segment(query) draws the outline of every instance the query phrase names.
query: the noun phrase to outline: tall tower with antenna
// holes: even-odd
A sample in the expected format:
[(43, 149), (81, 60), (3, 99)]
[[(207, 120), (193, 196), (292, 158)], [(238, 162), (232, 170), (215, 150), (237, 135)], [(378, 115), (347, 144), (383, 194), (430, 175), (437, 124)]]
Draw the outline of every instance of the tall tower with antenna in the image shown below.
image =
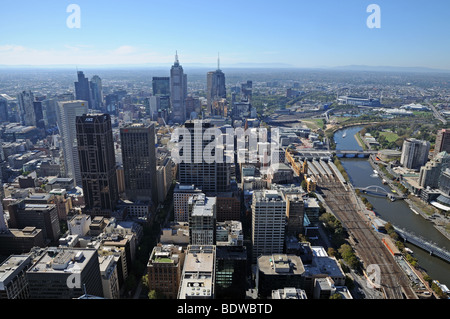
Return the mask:
[(170, 98), (172, 110), (171, 118), (172, 122), (180, 124), (184, 124), (186, 120), (186, 111), (185, 100), (187, 96), (187, 76), (184, 72), (183, 67), (180, 65), (177, 50), (175, 56), (175, 61), (172, 67), (170, 73)]
[(207, 112), (211, 115), (213, 115), (213, 102), (216, 100), (225, 99), (226, 97), (225, 75), (220, 68), (220, 56), (218, 52), (217, 67), (217, 71), (212, 71), (207, 73)]

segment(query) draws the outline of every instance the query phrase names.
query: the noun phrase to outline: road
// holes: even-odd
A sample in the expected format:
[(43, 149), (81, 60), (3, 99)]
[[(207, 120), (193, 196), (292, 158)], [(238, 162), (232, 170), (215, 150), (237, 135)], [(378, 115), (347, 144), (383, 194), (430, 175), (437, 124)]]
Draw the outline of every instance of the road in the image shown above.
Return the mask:
[(428, 102), (428, 106), (430, 107), (433, 112), (434, 117), (443, 123), (444, 125), (447, 124), (447, 121), (441, 113), (437, 109), (432, 103)]

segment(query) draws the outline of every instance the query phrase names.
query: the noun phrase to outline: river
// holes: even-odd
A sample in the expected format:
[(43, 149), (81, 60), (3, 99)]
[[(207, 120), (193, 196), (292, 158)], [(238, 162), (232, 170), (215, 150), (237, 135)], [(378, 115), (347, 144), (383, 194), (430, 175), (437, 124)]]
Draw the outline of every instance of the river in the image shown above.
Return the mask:
[[(392, 202), (386, 198), (377, 196), (365, 195), (380, 218), (391, 223), (399, 228), (403, 228), (410, 232), (420, 236), (425, 239), (435, 243), (444, 248), (450, 251), (450, 241), (437, 230), (433, 226), (433, 224), (411, 210), (406, 202), (402, 200)], [(373, 169), (368, 160), (363, 158), (340, 158), (341, 162), (347, 173), (354, 187), (366, 187), (372, 185), (379, 186), (389, 191), (391, 190), (387, 185), (383, 185), (380, 177), (372, 177)], [(428, 252), (406, 242), (406, 246), (414, 251), (414, 257), (417, 258), (419, 265), (434, 279), (450, 287), (450, 264), (437, 257), (430, 256)], [(337, 150), (363, 150), (354, 137), (354, 135), (363, 127), (350, 127), (336, 132), (334, 136)]]

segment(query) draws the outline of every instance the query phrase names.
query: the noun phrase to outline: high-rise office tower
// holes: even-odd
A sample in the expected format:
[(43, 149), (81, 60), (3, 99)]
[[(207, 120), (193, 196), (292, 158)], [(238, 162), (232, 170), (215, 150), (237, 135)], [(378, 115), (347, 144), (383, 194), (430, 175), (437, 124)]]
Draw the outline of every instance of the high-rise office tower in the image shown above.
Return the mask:
[(33, 107), (35, 115), (35, 126), (42, 129), (45, 129), (45, 122), (43, 112), (43, 105), (42, 101), (34, 101), (33, 103)]
[(77, 72), (78, 80), (78, 81), (74, 83), (75, 85), (75, 96), (77, 100), (83, 100), (88, 102), (88, 108), (92, 108), (92, 103), (91, 90), (90, 83), (87, 77), (86, 78), (82, 70)]
[(42, 101), (42, 108), (44, 123), (47, 128), (53, 127), (58, 124), (57, 123), (58, 104), (56, 99), (46, 99)]
[(247, 80), (247, 82), (243, 83), (241, 83), (241, 100), (251, 103), (252, 99), (252, 82), (251, 80)]
[(178, 58), (178, 54), (176, 54), (174, 65), (171, 67), (170, 74), (170, 96), (172, 111), (171, 118), (174, 123), (183, 124), (186, 120), (186, 116), (185, 99), (187, 95), (187, 77), (184, 73), (183, 69), (179, 62)]
[(35, 113), (34, 104), (33, 102), (35, 101), (34, 94), (30, 91), (23, 91), (17, 95), (18, 102), (19, 104), (20, 116), (22, 124), (28, 126), (36, 126), (36, 117)]
[(170, 94), (170, 77), (153, 77), (152, 79), (152, 83), (153, 95), (156, 96), (169, 96)]
[(92, 105), (92, 109), (104, 111), (103, 94), (102, 80), (101, 79), (98, 75), (94, 75), (89, 83), (90, 88), (91, 92)]
[(257, 258), (261, 255), (282, 253), (285, 238), (286, 214), (287, 203), (282, 193), (276, 190), (263, 190), (253, 192), (252, 207), (252, 242), (253, 246), (252, 263), (256, 263)]
[(207, 73), (207, 110), (209, 114), (213, 114), (212, 105), (215, 99), (220, 100), (227, 97), (226, 96), (225, 75), (220, 68), (220, 63), (218, 58), (218, 67), (216, 71), (212, 71)]
[[(210, 163), (206, 162), (204, 156), (205, 148), (213, 141), (214, 136), (207, 140), (203, 136), (206, 130), (213, 127), (210, 121), (194, 120), (190, 120), (185, 123), (184, 127), (189, 131), (191, 144), (190, 151), (190, 159), (179, 163), (179, 182), (183, 185), (194, 185), (202, 190), (208, 196), (213, 193), (230, 191), (231, 163), (224, 157), (219, 161), (215, 160)], [(218, 149), (216, 148), (211, 151), (211, 156), (215, 156), (215, 152)]]
[(148, 106), (149, 106), (147, 114), (151, 115), (152, 117), (156, 115), (156, 116), (168, 121), (168, 115), (170, 110), (171, 94), (170, 95), (171, 77), (152, 77), (152, 83), (153, 95), (154, 96), (150, 97)]
[(80, 164), (80, 168), (84, 199), (86, 212), (92, 216), (102, 216), (109, 217), (115, 209), (119, 199), (116, 172), (116, 166), (113, 137), (111, 123), (111, 119), (109, 114), (92, 114), (88, 115), (76, 116), (76, 125), (77, 141)]
[(0, 94), (0, 123), (9, 121), (8, 110), (9, 97), (8, 96), (4, 94)]
[(427, 161), (430, 148), (430, 143), (427, 141), (418, 140), (413, 138), (409, 138), (404, 140), (401, 157), (400, 161), (401, 165), (409, 169), (413, 169), (417, 170), (421, 168), (421, 166), (425, 165)]
[(76, 116), (80, 116), (87, 113), (88, 108), (86, 101), (73, 101), (58, 102), (58, 109), (57, 116), (58, 126), (62, 141), (64, 160), (64, 172), (65, 177), (70, 177), (74, 179), (75, 185), (81, 186), (81, 177), (77, 143), (76, 138), (76, 124), (75, 120)]
[(434, 151), (434, 157), (436, 157), (439, 153), (444, 151), (448, 153), (450, 153), (450, 129), (442, 129), (437, 132), (437, 133)]
[(186, 108), (187, 119), (194, 119), (198, 116), (197, 115), (201, 113), (201, 103), (199, 98), (198, 97), (188, 96), (187, 97), (185, 100)]
[(155, 205), (158, 201), (158, 195), (156, 181), (156, 164), (155, 141), (155, 126), (153, 123), (149, 125), (139, 124), (130, 124), (120, 129), (121, 144), (125, 183), (125, 191), (128, 198), (132, 200), (143, 200), (152, 201)]

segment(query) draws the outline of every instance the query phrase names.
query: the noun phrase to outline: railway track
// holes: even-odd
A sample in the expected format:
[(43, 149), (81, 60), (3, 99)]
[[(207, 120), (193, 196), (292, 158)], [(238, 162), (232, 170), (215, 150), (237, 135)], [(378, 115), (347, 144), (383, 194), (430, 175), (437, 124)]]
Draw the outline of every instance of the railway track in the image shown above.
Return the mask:
[(380, 269), (381, 276), (380, 285), (386, 299), (417, 299), (416, 295), (412, 289), (409, 281), (375, 232), (367, 223), (360, 214), (358, 205), (355, 194), (350, 191), (345, 190), (343, 186), (339, 181), (331, 179), (327, 181), (323, 179), (318, 186), (322, 191), (327, 204), (334, 214), (341, 222), (351, 237), (354, 250), (362, 262), (365, 269), (372, 264), (376, 264)]

